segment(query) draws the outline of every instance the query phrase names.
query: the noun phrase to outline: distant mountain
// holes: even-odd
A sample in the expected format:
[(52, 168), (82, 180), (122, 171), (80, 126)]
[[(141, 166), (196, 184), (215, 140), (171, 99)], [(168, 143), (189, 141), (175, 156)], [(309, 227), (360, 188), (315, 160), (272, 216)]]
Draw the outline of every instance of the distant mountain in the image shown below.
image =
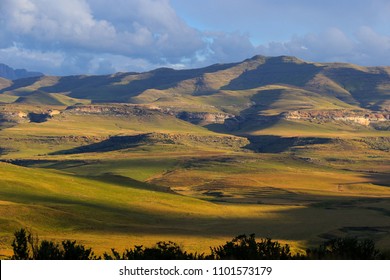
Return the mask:
[(38, 72), (30, 72), (24, 69), (16, 69), (16, 70), (12, 68), (7, 65), (0, 63), (0, 77), (2, 77), (9, 80), (14, 80), (24, 78), (32, 77), (43, 76), (43, 74)]
[[(167, 108), (197, 112), (217, 112), (237, 115), (252, 114), (270, 116), (296, 110), (366, 109), (376, 111), (390, 110), (390, 67), (366, 67), (343, 63), (319, 63), (307, 62), (294, 57), (285, 56), (275, 57), (255, 56), (249, 59), (236, 63), (212, 65), (208, 67), (197, 69), (178, 70), (163, 68), (143, 73), (119, 73), (101, 76), (68, 76), (64, 77), (46, 76), (15, 80), (11, 85), (0, 90), (3, 94), (22, 97), (34, 94), (34, 104), (38, 100), (49, 100), (49, 96), (65, 95), (71, 98), (86, 100), (96, 103), (123, 103), (146, 104)], [(19, 102), (32, 102), (30, 97), (17, 100)], [(45, 98), (38, 98), (40, 94)]]

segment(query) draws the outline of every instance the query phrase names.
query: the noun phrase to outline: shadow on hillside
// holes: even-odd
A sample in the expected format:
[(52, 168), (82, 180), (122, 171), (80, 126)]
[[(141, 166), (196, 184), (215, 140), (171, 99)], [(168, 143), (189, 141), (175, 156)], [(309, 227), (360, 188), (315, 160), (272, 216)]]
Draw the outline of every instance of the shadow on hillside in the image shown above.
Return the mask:
[(224, 133), (233, 135), (241, 137), (246, 137), (246, 134), (252, 131), (256, 131), (265, 129), (274, 126), (279, 120), (279, 116), (262, 116), (255, 113), (250, 113), (244, 112), (239, 116), (231, 118), (225, 120), (224, 124), (213, 124), (205, 125), (204, 127), (213, 132), (220, 133)]
[(266, 62), (255, 69), (246, 71), (238, 77), (234, 79), (226, 86), (221, 89), (228, 90), (244, 90), (272, 84), (287, 84), (299, 86), (303, 86), (315, 76), (322, 68), (312, 64), (304, 63), (300, 64), (283, 62), (283, 58), (279, 57), (275, 57), (267, 60)]
[(378, 185), (384, 186), (386, 187), (390, 187), (390, 173), (378, 173), (372, 172), (374, 173), (365, 173), (364, 177), (369, 179), (371, 183)]
[[(176, 70), (168, 68), (160, 68), (144, 73), (118, 73), (114, 75), (96, 76), (73, 76), (61, 77), (56, 85), (39, 88), (43, 91), (50, 92), (69, 92), (69, 97), (78, 98), (91, 99), (95, 102), (129, 102), (132, 98), (149, 89), (156, 89), (163, 90), (174, 86), (184, 80), (195, 78), (201, 76), (205, 73), (210, 73), (226, 69), (236, 64), (226, 64), (222, 65), (213, 65), (205, 68), (185, 70)], [(110, 94), (115, 91), (115, 95)]]
[(243, 148), (248, 149), (258, 153), (280, 153), (288, 150), (294, 147), (321, 144), (325, 144), (329, 143), (333, 140), (328, 138), (304, 137), (285, 137), (269, 135), (262, 136), (249, 136), (247, 137), (250, 142), (251, 143)]
[[(338, 234), (345, 237), (350, 232), (356, 236), (356, 232), (360, 232), (363, 236), (378, 241), (384, 239), (389, 239), (390, 229), (388, 222), (388, 215), (382, 205), (390, 203), (390, 198), (365, 198), (330, 196), (320, 196), (323, 202), (301, 207), (294, 205), (289, 209), (286, 205), (278, 210), (271, 211), (266, 215), (261, 215), (250, 217), (240, 217), (222, 216), (217, 212), (206, 212), (211, 210), (205, 207), (205, 213), (193, 212), (190, 205), (184, 209), (167, 208), (168, 213), (158, 207), (165, 204), (161, 201), (156, 204), (157, 208), (152, 205), (145, 204), (145, 208), (138, 206), (132, 207), (132, 196), (125, 199), (121, 196), (117, 202), (113, 201), (109, 203), (99, 200), (91, 200), (80, 197), (72, 199), (58, 196), (47, 197), (43, 194), (21, 194), (18, 200), (41, 205), (57, 211), (61, 211), (61, 215), (78, 230), (82, 229), (99, 234), (143, 234), (152, 236), (156, 235), (214, 237), (240, 234), (249, 232), (264, 237), (271, 236), (276, 239), (283, 240), (318, 240), (325, 237), (333, 237)], [(362, 215), (358, 220), (357, 215)]]
[(388, 101), (389, 97), (384, 90), (379, 90), (378, 86), (385, 83), (388, 83), (389, 77), (388, 73), (384, 71), (380, 71), (375, 73), (368, 73), (368, 72), (346, 67), (344, 68), (335, 68), (328, 72), (327, 75), (329, 77), (351, 93), (352, 97), (360, 103), (361, 107), (376, 111), (377, 110), (382, 110), (381, 105), (387, 101)]
[(283, 90), (264, 90), (260, 91), (251, 97), (251, 100), (253, 105), (246, 109), (241, 111), (238, 116), (231, 118), (225, 120), (224, 124), (212, 124), (204, 126), (211, 131), (219, 133), (227, 133), (234, 134), (241, 137), (241, 134), (246, 133), (253, 131), (266, 129), (273, 126), (280, 120), (280, 116), (277, 115), (271, 116), (262, 115), (262, 111), (270, 109), (272, 105), (280, 99), (283, 93)]
[[(32, 77), (28, 78), (24, 78), (16, 80), (14, 80), (12, 85), (6, 88), (1, 89), (0, 92), (1, 93), (2, 93), (20, 88), (27, 87), (35, 83), (41, 79), (43, 78), (41, 77)], [(36, 91), (26, 91), (24, 92), (18, 92), (18, 96), (26, 96), (31, 94), (35, 92)]]
[(144, 190), (155, 191), (166, 193), (177, 194), (169, 187), (161, 186), (140, 181), (124, 176), (109, 172), (110, 173), (105, 173), (100, 175), (94, 176), (85, 176), (75, 175), (82, 178), (88, 178), (88, 179), (106, 183), (113, 184), (119, 186), (136, 189), (140, 189)]
[(147, 140), (149, 134), (139, 134), (141, 135), (127, 136), (113, 136), (106, 140), (96, 143), (78, 147), (72, 149), (66, 150), (57, 151), (49, 154), (52, 155), (75, 154), (85, 153), (100, 152), (104, 152), (115, 151), (125, 149), (132, 148), (140, 146), (143, 142)]

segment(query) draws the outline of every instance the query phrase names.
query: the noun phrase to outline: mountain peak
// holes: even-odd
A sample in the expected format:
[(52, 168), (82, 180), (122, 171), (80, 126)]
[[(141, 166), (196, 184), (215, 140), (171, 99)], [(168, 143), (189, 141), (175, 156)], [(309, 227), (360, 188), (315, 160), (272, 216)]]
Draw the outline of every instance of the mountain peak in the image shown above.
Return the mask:
[(294, 56), (279, 56), (275, 57), (269, 57), (268, 60), (270, 61), (286, 63), (294, 63), (298, 64), (305, 63), (305, 61)]

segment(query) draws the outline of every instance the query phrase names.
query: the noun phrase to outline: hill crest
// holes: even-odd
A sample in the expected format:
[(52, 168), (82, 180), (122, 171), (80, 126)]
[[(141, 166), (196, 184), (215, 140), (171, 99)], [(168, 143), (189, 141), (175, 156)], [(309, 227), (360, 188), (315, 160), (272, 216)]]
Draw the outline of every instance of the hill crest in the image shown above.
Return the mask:
[(219, 113), (238, 115), (256, 114), (269, 116), (297, 110), (321, 110), (354, 109), (377, 111), (390, 111), (390, 67), (366, 67), (343, 63), (319, 63), (307, 62), (298, 58), (289, 56), (269, 57), (258, 55), (240, 62), (211, 65), (203, 68), (178, 70), (167, 68), (161, 68), (141, 73), (132, 72), (98, 76), (88, 75), (58, 77), (52, 76), (31, 77), (12, 81), (2, 80), (0, 90), (1, 100), (15, 101), (19, 103), (53, 105), (54, 103), (68, 105), (79, 103), (119, 103), (142, 104), (175, 111)]

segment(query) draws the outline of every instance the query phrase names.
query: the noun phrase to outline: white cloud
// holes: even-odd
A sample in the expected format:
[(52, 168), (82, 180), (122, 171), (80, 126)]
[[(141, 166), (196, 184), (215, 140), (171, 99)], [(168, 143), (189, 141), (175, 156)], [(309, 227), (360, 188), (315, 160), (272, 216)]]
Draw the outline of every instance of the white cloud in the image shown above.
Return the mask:
[[(193, 55), (194, 51), (203, 45), (200, 34), (195, 30), (187, 26), (175, 13), (169, 6), (169, 2), (164, 0), (156, 1), (147, 0), (139, 1), (121, 1), (123, 11), (118, 11), (112, 1), (104, 0), (98, 0), (95, 8), (94, 1), (76, 0), (57, 1), (47, 0), (4, 0), (3, 7), (7, 12), (1, 15), (5, 23), (5, 29), (10, 34), (19, 34), (13, 38), (22, 41), (25, 45), (46, 44), (46, 48), (78, 48), (82, 50), (87, 50), (101, 52), (109, 52), (124, 55), (134, 55), (153, 58), (157, 60), (161, 57), (177, 58), (188, 55)], [(113, 11), (108, 19), (103, 18), (104, 14), (102, 9)], [(92, 7), (96, 9), (101, 18), (95, 18)], [(118, 18), (118, 27), (117, 22), (116, 14)]]
[(365, 65), (385, 64), (390, 65), (390, 36), (380, 35), (368, 27), (362, 27), (357, 31), (355, 35), (347, 35), (341, 30), (337, 28), (331, 28), (323, 32), (307, 34), (303, 36), (293, 36), (289, 41), (283, 42), (273, 42), (263, 45), (257, 47), (258, 52), (268, 55), (292, 55), (312, 61), (333, 62), (348, 62)]
[(369, 27), (365, 26), (364, 26), (360, 28), (356, 34), (357, 38), (361, 44), (372, 51), (377, 52), (390, 54), (390, 36), (387, 36), (381, 35), (377, 33)]
[[(32, 71), (41, 71), (48, 75), (83, 74), (111, 74), (117, 72), (142, 72), (161, 67), (183, 68), (184, 66), (179, 64), (161, 63), (154, 63), (142, 58), (132, 58), (127, 56), (105, 53), (71, 52), (30, 50), (20, 46), (14, 45), (10, 47), (0, 49), (0, 61), (13, 67), (28, 69)], [(60, 69), (66, 72), (59, 72)]]
[(58, 68), (62, 65), (65, 60), (65, 54), (60, 52), (39, 51), (26, 49), (20, 46), (15, 45), (7, 48), (0, 49), (0, 61), (14, 67), (21, 68), (25, 68), (30, 70), (39, 71), (48, 71), (49, 73)]
[(18, 34), (18, 39), (30, 43), (45, 43), (49, 47), (59, 43), (66, 44), (78, 47), (86, 47), (99, 49), (108, 46), (106, 42), (115, 41), (117, 36), (115, 28), (107, 21), (94, 19), (86, 2), (82, 0), (52, 1), (48, 0), (5, 0), (5, 8), (7, 11), (5, 20), (6, 24), (5, 28), (10, 33)]
[(239, 33), (239, 32), (228, 33), (218, 32), (207, 32), (206, 34), (209, 38), (209, 53), (205, 55), (208, 56), (208, 61), (216, 63), (226, 62), (230, 62), (242, 60), (254, 55), (256, 51), (253, 45), (250, 40), (249, 35)]
[[(319, 6), (308, 0), (300, 0), (294, 5), (287, 1), (282, 1), (278, 4), (263, 0), (223, 1), (194, 1), (182, 2), (181, 6), (191, 7), (198, 15), (202, 14), (205, 22), (217, 21), (223, 26), (227, 26), (239, 30), (234, 32), (217, 28), (202, 31), (188, 25), (177, 13), (171, 4), (179, 1), (171, 0), (72, 0), (0, 0), (0, 62), (6, 63), (12, 66), (44, 71), (51, 74), (104, 73), (111, 71), (143, 71), (162, 66), (181, 68), (186, 67), (199, 67), (214, 63), (238, 61), (257, 54), (272, 55), (293, 55), (312, 61), (343, 61), (364, 64), (390, 64), (390, 39), (389, 34), (371, 24), (374, 20), (369, 20), (366, 25), (362, 24), (364, 16), (353, 22), (352, 20), (364, 4), (362, 0), (356, 2), (357, 9), (353, 13), (344, 15), (352, 22), (343, 25), (343, 17), (334, 16), (330, 24), (328, 15), (333, 11), (338, 15), (346, 12), (351, 6), (331, 0), (329, 6), (323, 4)], [(385, 0), (374, 0), (361, 15), (370, 15), (375, 9), (384, 8), (378, 15), (384, 15), (390, 7)], [(256, 46), (252, 42), (264, 42), (258, 39), (274, 33), (277, 38)], [(381, 23), (389, 23), (388, 17), (381, 16)], [(293, 30), (297, 35), (279, 36)], [(250, 29), (244, 29), (246, 24), (250, 24)], [(313, 21), (312, 25), (307, 24), (308, 20)]]

